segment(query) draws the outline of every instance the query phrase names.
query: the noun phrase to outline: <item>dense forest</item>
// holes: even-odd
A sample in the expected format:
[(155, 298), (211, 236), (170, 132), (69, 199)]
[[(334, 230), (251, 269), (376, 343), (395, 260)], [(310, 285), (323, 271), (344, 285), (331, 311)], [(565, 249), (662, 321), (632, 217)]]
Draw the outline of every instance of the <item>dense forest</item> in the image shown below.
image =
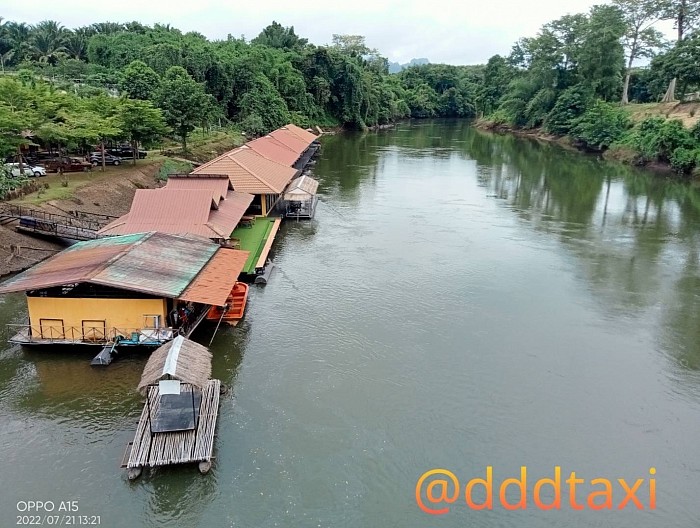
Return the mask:
[[(256, 136), (291, 121), (302, 126), (318, 125), (362, 129), (410, 117), (478, 117), (491, 125), (533, 129), (571, 138), (581, 147), (601, 151), (609, 149), (628, 152), (634, 162), (657, 160), (670, 163), (680, 172), (690, 173), (700, 162), (700, 125), (690, 129), (678, 122), (657, 117), (634, 123), (625, 104), (676, 100), (700, 90), (700, 3), (693, 0), (613, 0), (612, 4), (595, 6), (589, 12), (565, 16), (544, 25), (536, 36), (517, 40), (509, 55), (491, 57), (485, 65), (469, 66), (419, 64), (390, 75), (388, 60), (357, 35), (334, 35), (331, 45), (318, 46), (297, 35), (294, 29), (274, 22), (251, 40), (231, 37), (213, 41), (196, 32), (183, 33), (169, 25), (103, 22), (69, 30), (54, 20), (33, 25), (0, 19), (0, 154), (7, 155), (28, 142), (27, 131), (43, 143), (70, 149), (113, 139), (147, 143), (166, 134), (180, 140), (186, 150), (188, 137), (194, 129), (230, 126)], [(678, 33), (674, 42), (666, 42), (655, 26), (661, 20), (673, 20)]]

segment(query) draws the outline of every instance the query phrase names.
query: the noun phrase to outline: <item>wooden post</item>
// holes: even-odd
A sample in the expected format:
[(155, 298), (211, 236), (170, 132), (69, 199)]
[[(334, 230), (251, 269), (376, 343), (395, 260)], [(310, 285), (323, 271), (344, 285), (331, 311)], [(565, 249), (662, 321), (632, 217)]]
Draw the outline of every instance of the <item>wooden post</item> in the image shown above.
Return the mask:
[(267, 214), (266, 201), (266, 197), (265, 193), (260, 195), (261, 205), (261, 213), (263, 217), (268, 215)]

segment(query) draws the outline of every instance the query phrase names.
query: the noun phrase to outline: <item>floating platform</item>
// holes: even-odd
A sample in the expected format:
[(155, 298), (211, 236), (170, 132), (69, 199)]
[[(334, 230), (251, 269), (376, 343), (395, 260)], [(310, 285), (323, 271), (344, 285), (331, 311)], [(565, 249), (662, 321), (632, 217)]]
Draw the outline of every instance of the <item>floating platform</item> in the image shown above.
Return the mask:
[(241, 226), (236, 228), (231, 235), (232, 239), (237, 239), (239, 244), (239, 249), (246, 251), (250, 253), (242, 272), (243, 275), (254, 275), (264, 269), (272, 245), (282, 220), (280, 217), (256, 217), (254, 222), (248, 227)]
[(192, 389), (196, 391), (195, 395), (201, 394), (196, 427), (189, 430), (161, 432), (151, 432), (158, 420), (158, 415), (161, 408), (161, 397), (158, 386), (148, 386), (147, 402), (144, 406), (126, 464), (129, 479), (135, 479), (140, 475), (142, 468), (164, 466), (177, 464), (198, 463), (200, 472), (206, 473), (211, 466), (215, 431), (218, 415), (221, 382), (215, 379), (208, 380), (200, 392), (190, 384), (182, 383), (181, 390), (184, 395), (189, 394), (192, 398)]

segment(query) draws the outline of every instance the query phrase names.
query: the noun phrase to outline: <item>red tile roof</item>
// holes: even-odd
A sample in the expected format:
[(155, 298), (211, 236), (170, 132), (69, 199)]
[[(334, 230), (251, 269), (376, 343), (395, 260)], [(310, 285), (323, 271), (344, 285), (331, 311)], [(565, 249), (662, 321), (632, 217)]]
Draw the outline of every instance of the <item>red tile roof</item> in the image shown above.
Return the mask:
[(224, 174), (228, 176), (232, 183), (235, 190), (252, 194), (280, 194), (286, 186), (296, 175), (298, 171), (290, 167), (270, 160), (256, 153), (250, 148), (236, 148), (195, 169), (191, 174)]
[(290, 123), (280, 128), (288, 130), (298, 137), (306, 142), (310, 145), (313, 141), (317, 140), (317, 136), (310, 132), (296, 125)]
[(284, 129), (278, 129), (268, 134), (284, 145), (296, 152), (299, 156), (306, 151), (310, 144), (310, 142), (305, 141), (295, 134), (288, 130)]
[(214, 256), (180, 296), (182, 300), (218, 306), (223, 306), (226, 302), (228, 296), (242, 270), (250, 252), (224, 248), (220, 248)]
[(250, 148), (258, 154), (266, 158), (290, 167), (298, 160), (299, 154), (290, 148), (281, 143), (271, 136), (265, 136), (246, 143), (242, 148)]

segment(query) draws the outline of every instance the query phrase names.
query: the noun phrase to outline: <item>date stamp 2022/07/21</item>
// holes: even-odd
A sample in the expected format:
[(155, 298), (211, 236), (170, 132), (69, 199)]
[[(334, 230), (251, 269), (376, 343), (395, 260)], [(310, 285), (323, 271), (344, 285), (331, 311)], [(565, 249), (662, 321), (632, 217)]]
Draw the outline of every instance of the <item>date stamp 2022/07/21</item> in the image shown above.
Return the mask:
[(100, 525), (102, 520), (100, 515), (87, 515), (81, 511), (77, 500), (57, 501), (28, 500), (26, 501), (18, 501), (16, 505), (15, 526), (87, 526), (91, 525), (95, 526)]

